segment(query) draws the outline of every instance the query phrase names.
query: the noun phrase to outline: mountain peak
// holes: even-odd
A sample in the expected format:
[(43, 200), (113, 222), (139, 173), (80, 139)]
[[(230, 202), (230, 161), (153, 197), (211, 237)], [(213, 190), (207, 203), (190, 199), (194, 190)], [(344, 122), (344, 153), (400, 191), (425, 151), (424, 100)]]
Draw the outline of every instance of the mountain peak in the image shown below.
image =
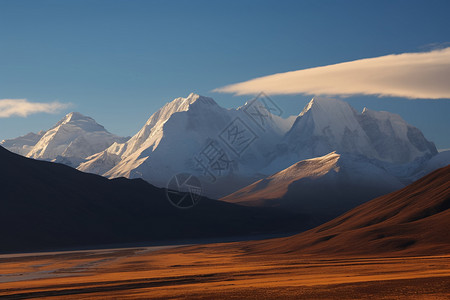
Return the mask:
[(65, 116), (68, 117), (85, 117), (84, 115), (79, 112), (72, 112), (70, 113), (69, 113)]
[(377, 111), (369, 109), (366, 107), (365, 106), (362, 112), (362, 115), (369, 116), (374, 118), (386, 120), (388, 119), (395, 120), (395, 121), (400, 123), (407, 124), (405, 120), (398, 114), (386, 111)]
[(46, 132), (42, 132), (42, 136), (37, 135), (39, 137), (25, 156), (37, 159), (54, 160), (62, 157), (70, 159), (77, 164), (85, 158), (103, 150), (115, 142), (122, 142), (124, 139), (108, 132), (103, 126), (99, 124), (92, 118), (84, 115), (78, 112), (71, 112), (66, 115), (54, 126)]
[(349, 104), (347, 102), (340, 100), (332, 98), (319, 97), (315, 96), (311, 100), (305, 107), (299, 115), (301, 116), (308, 112), (309, 111), (324, 111), (329, 112), (347, 110), (353, 110)]
[(205, 104), (217, 105), (216, 104), (216, 103), (212, 98), (200, 95), (198, 94), (192, 93), (184, 100), (187, 102), (191, 105), (199, 102)]
[(190, 98), (194, 99), (197, 99), (201, 97), (200, 95), (192, 92), (193, 93), (190, 93), (187, 98), (188, 99), (192, 99)]
[(176, 112), (185, 111), (189, 110), (190, 106), (194, 105), (212, 105), (216, 106), (217, 104), (212, 98), (199, 95), (200, 94), (190, 93), (186, 98), (182, 97), (175, 98), (175, 99), (165, 105), (162, 109), (163, 110), (167, 110), (173, 112), (171, 113)]
[(62, 124), (66, 124), (72, 122), (74, 122), (80, 120), (85, 120), (90, 122), (94, 122), (96, 121), (91, 118), (86, 116), (78, 112), (73, 112), (69, 113), (62, 118), (58, 124), (60, 125)]
[(288, 135), (287, 141), (292, 144), (295, 151), (303, 151), (308, 154), (300, 158), (305, 158), (320, 155), (333, 150), (344, 152), (360, 154), (385, 161), (400, 163), (410, 162), (425, 155), (434, 155), (436, 151), (434, 144), (430, 143), (417, 128), (410, 125), (397, 114), (384, 111), (375, 111), (365, 108), (362, 113), (358, 113), (346, 101), (318, 97), (314, 97), (308, 104), (297, 118)]
[(305, 107), (297, 118), (300, 122), (301, 119), (308, 120), (313, 126), (314, 134), (321, 135), (326, 131), (330, 134), (334, 133), (334, 136), (340, 136), (342, 137), (346, 130), (355, 131), (360, 127), (357, 121), (357, 112), (346, 102), (341, 100), (319, 97), (314, 97)]
[(106, 131), (106, 130), (103, 126), (99, 124), (92, 118), (84, 115), (78, 112), (71, 112), (62, 118), (52, 129), (57, 128), (63, 125), (73, 125), (82, 128), (87, 131)]

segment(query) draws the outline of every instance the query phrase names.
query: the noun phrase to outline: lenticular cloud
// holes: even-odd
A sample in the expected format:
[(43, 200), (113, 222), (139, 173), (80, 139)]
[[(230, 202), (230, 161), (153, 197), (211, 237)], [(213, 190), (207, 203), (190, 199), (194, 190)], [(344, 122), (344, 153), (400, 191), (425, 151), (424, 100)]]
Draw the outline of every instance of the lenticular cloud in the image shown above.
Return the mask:
[(57, 102), (46, 103), (30, 102), (25, 99), (0, 99), (0, 118), (6, 118), (14, 116), (18, 116), (25, 117), (31, 114), (38, 113), (56, 113), (63, 109), (71, 105)]
[(271, 75), (219, 88), (213, 91), (241, 95), (255, 94), (263, 91), (272, 95), (291, 94), (328, 95), (340, 95), (344, 96), (357, 94), (368, 95), (390, 96), (420, 99), (431, 99), (450, 98), (450, 47), (429, 52), (397, 54), (359, 60)]

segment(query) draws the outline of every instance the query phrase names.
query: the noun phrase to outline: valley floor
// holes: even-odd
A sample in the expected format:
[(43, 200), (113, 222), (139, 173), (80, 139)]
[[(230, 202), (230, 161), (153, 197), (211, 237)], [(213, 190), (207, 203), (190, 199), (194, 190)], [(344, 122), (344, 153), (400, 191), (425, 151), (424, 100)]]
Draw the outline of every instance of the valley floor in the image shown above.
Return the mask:
[(181, 247), (174, 246), (80, 251), (49, 253), (0, 255), (0, 299), (150, 299), (169, 298), (210, 299), (227, 298), (270, 299), (274, 298), (295, 299), (359, 299), (363, 298), (382, 299), (448, 299), (450, 295), (450, 256), (390, 257), (334, 257), (302, 256), (287, 254), (279, 256), (267, 255), (248, 255), (244, 244), (230, 243)]

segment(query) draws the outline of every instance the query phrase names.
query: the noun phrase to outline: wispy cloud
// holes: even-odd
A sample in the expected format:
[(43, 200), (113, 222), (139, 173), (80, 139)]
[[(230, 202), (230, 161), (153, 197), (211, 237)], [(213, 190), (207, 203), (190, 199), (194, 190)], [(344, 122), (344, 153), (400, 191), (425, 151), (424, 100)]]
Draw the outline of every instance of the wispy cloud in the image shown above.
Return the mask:
[(358, 94), (367, 95), (392, 96), (421, 99), (431, 99), (450, 98), (450, 47), (443, 49), (435, 50), (428, 52), (398, 54), (358, 60), (325, 66), (283, 73), (262, 77), (216, 89), (215, 92), (232, 93), (239, 95), (257, 94), (262, 91), (273, 95), (278, 94), (339, 95), (345, 96)]
[(443, 49), (450, 47), (450, 42), (433, 42), (435, 43), (431, 43), (420, 46), (419, 49), (421, 49), (421, 51), (430, 51), (434, 50)]
[(31, 114), (40, 113), (56, 113), (68, 107), (72, 104), (68, 104), (57, 102), (44, 103), (36, 102), (30, 102), (26, 99), (0, 99), (0, 118), (6, 118), (14, 116), (26, 117)]

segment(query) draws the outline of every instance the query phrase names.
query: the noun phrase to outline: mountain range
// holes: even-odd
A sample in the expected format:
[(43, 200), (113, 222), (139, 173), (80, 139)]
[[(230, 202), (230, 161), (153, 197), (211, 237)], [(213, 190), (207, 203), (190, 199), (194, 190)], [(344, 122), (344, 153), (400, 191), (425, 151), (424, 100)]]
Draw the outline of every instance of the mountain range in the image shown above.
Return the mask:
[[(151, 116), (139, 132), (130, 138), (124, 138), (110, 133), (93, 119), (78, 113), (70, 113), (50, 129), (1, 142), (0, 153), (2, 192), (0, 203), (0, 230), (5, 242), (0, 251), (32, 250), (100, 244), (211, 237), (305, 230), (321, 223), (374, 198), (400, 189), (427, 174), (450, 163), (450, 151), (438, 153), (433, 143), (427, 140), (420, 130), (408, 124), (399, 115), (365, 109), (360, 114), (344, 101), (314, 97), (297, 117), (281, 118), (282, 112), (273, 101), (264, 95), (247, 102), (237, 109), (224, 109), (211, 98), (191, 94), (185, 98), (175, 98)], [(168, 202), (165, 188), (174, 176), (181, 173), (193, 174), (201, 183), (202, 202), (193, 209), (184, 211), (176, 209)], [(368, 208), (380, 209), (384, 204), (377, 204)], [(407, 190), (411, 197), (416, 194)]]
[[(105, 150), (93, 155), (78, 167), (80, 171), (95, 173), (111, 178), (123, 177), (132, 178), (141, 178), (158, 186), (166, 186), (167, 182), (176, 174), (186, 172), (197, 176), (202, 183), (205, 195), (215, 198), (224, 197), (246, 186), (291, 166), (302, 160), (323, 156), (334, 151), (343, 155), (354, 155), (387, 172), (389, 176), (394, 176), (404, 186), (416, 179), (415, 175), (429, 159), (438, 154), (434, 144), (426, 139), (420, 130), (408, 124), (398, 115), (387, 112), (378, 112), (365, 109), (359, 114), (346, 102), (334, 99), (314, 97), (298, 116), (285, 119), (278, 116), (275, 104), (267, 97), (262, 97), (249, 101), (237, 109), (226, 109), (221, 107), (211, 98), (191, 94), (186, 98), (177, 98), (167, 104), (150, 117), (142, 129), (125, 143), (115, 143)], [(376, 195), (380, 195), (385, 191), (393, 191), (391, 184)]]
[[(322, 223), (326, 219), (318, 219), (316, 214), (299, 214), (273, 208), (247, 207), (203, 197), (197, 206), (188, 210), (175, 209), (166, 199), (166, 190), (158, 188), (140, 179), (109, 179), (93, 174), (87, 174), (62, 164), (26, 158), (0, 147), (2, 195), (0, 199), (0, 233), (2, 237), (0, 252), (32, 251), (108, 245), (120, 243), (186, 241), (196, 238), (214, 238), (297, 231), (302, 231)], [(438, 254), (448, 252), (449, 239), (448, 226), (450, 202), (450, 165), (431, 173), (405, 188), (367, 202), (333, 220), (318, 227), (291, 237), (265, 241), (245, 243), (245, 251), (253, 253), (313, 253), (360, 254), (400, 252), (404, 254)], [(325, 171), (339, 167), (340, 155), (333, 153), (309, 163), (320, 164)], [(304, 170), (304, 162), (295, 167)], [(321, 176), (320, 171), (308, 176)]]
[(109, 178), (123, 177), (132, 178), (141, 178), (158, 186), (165, 186), (170, 179), (178, 173), (187, 172), (196, 175), (202, 182), (205, 195), (216, 198), (260, 178), (259, 170), (269, 163), (269, 157), (274, 145), (280, 142), (292, 123), (292, 119), (285, 120), (264, 110), (264, 127), (260, 128), (249, 116), (250, 105), (265, 108), (258, 103), (250, 102), (237, 109), (226, 109), (221, 107), (211, 98), (191, 94), (186, 98), (177, 98), (167, 104), (151, 116), (140, 131), (125, 143), (115, 143), (107, 149), (90, 157), (87, 161), (77, 168), (82, 171), (100, 174)]
[(174, 176), (181, 173), (190, 173), (200, 179), (203, 194), (209, 197), (252, 206), (276, 206), (303, 211), (316, 211), (331, 204), (319, 197), (323, 203), (317, 203), (313, 194), (325, 196), (324, 191), (332, 192), (345, 202), (335, 199), (335, 205), (329, 209), (331, 215), (373, 198), (406, 186), (423, 175), (450, 163), (450, 156), (447, 152), (439, 153), (433, 143), (427, 140), (419, 129), (409, 124), (396, 114), (365, 109), (360, 114), (346, 102), (335, 99), (315, 97), (307, 104), (299, 115), (286, 118), (279, 117), (283, 112), (269, 97), (262, 95), (235, 109), (226, 109), (218, 105), (213, 99), (192, 93), (186, 98), (177, 98), (166, 104), (149, 118), (140, 131), (130, 138), (124, 138), (111, 134), (93, 120), (78, 113), (70, 113), (49, 130), (2, 142), (2, 146), (14, 152), (28, 157), (64, 163), (81, 171), (100, 175), (110, 178), (140, 178), (158, 187), (165, 187)]

